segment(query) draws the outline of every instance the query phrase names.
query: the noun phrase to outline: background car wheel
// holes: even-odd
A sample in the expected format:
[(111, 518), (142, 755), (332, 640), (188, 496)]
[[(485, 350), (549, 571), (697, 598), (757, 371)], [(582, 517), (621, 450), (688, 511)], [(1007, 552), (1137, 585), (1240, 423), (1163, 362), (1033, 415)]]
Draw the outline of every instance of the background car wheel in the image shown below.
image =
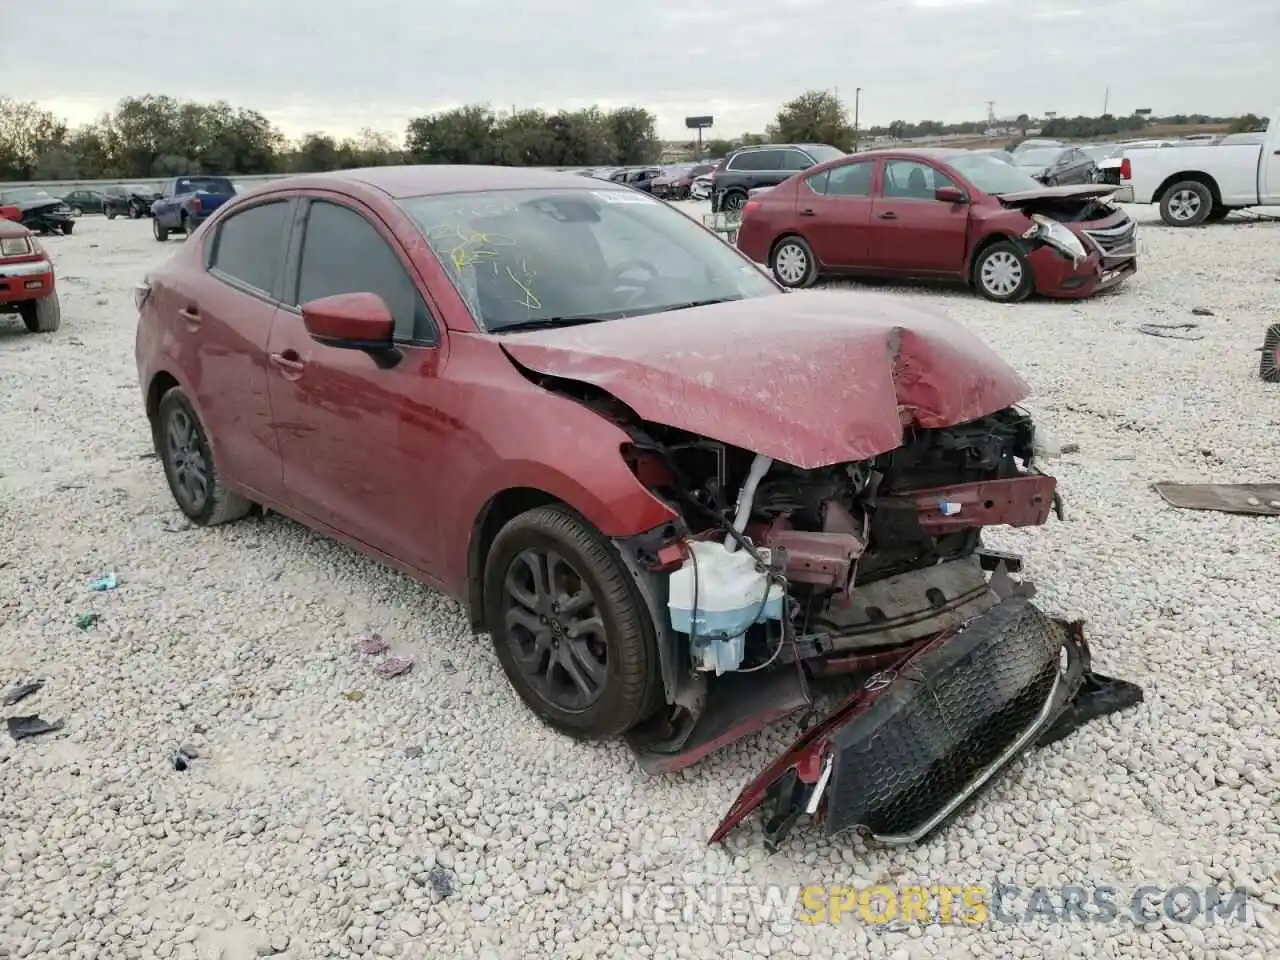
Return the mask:
[(72, 206), (71, 209), (71, 213), (73, 217), (79, 217), (83, 216), (84, 212), (82, 208), (78, 206)]
[(1002, 241), (985, 248), (975, 262), (973, 270), (973, 283), (984, 297), (995, 302), (1008, 303), (1024, 301), (1034, 289), (1034, 280), (1030, 265), (1022, 251), (1012, 242)]
[(1199, 225), (1207, 220), (1211, 214), (1214, 206), (1212, 191), (1205, 184), (1198, 181), (1182, 181), (1175, 184), (1166, 190), (1160, 201), (1160, 212), (1162, 220), (1168, 225), (1186, 227)]
[(574, 512), (562, 506), (546, 506), (518, 515), (497, 534), (487, 558), (484, 576), (484, 612), (497, 656), (515, 690), (529, 707), (550, 726), (583, 740), (617, 736), (648, 717), (658, 706), (660, 682), (654, 627), (630, 576), (606, 539)]
[(114, 208), (109, 208), (104, 211), (107, 219), (112, 220), (116, 219), (117, 213)]
[(156, 240), (160, 242), (164, 242), (168, 240), (169, 230), (161, 226), (158, 221), (153, 219), (153, 234)]
[(732, 190), (725, 193), (722, 198), (720, 205), (722, 210), (729, 212), (735, 212), (741, 210), (745, 204), (748, 196), (743, 192), (738, 190)]
[(770, 256), (770, 267), (775, 277), (782, 286), (794, 289), (808, 287), (814, 283), (818, 275), (817, 263), (811, 248), (803, 238), (796, 236), (782, 238), (774, 247)]
[(131, 205), (128, 214), (130, 219), (141, 219), (142, 213), (138, 207)]
[(161, 399), (153, 429), (154, 442), (171, 491), (178, 506), (193, 523), (202, 526), (210, 526), (241, 519), (250, 512), (252, 505), (250, 501), (226, 487), (218, 477), (208, 438), (185, 392), (180, 387), (172, 387)]
[(28, 331), (34, 333), (49, 333), (57, 331), (60, 326), (60, 304), (56, 292), (39, 299), (21, 302), (18, 306), (19, 312)]

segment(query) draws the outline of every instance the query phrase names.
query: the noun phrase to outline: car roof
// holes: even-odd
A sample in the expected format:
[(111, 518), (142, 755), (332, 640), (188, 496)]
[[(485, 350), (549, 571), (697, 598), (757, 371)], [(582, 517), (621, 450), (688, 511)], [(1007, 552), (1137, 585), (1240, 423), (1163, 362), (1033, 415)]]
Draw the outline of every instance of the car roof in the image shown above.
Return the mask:
[[(357, 184), (373, 187), (396, 199), (430, 195), (497, 190), (542, 189), (627, 189), (608, 185), (608, 181), (592, 181), (569, 172), (497, 166), (437, 164), (361, 168), (291, 177), (275, 181), (270, 184), (273, 190)], [(626, 169), (657, 169), (652, 166)]]

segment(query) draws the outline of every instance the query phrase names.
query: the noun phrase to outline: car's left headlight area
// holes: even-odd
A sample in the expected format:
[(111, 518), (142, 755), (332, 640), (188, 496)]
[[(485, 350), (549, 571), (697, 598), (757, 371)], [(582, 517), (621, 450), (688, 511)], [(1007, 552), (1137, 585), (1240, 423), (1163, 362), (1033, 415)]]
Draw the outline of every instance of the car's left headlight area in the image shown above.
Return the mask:
[(1023, 238), (1038, 240), (1053, 248), (1077, 264), (1087, 259), (1088, 254), (1081, 239), (1062, 223), (1042, 214), (1031, 214), (1032, 226), (1022, 234)]

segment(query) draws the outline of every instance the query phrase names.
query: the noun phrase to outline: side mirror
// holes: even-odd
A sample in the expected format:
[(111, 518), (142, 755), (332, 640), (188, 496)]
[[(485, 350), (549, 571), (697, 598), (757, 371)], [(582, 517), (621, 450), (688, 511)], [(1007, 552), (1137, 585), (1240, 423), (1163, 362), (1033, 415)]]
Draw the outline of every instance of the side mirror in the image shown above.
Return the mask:
[(962, 190), (954, 186), (943, 186), (936, 189), (934, 195), (935, 199), (940, 202), (956, 204), (968, 202), (968, 197)]
[(402, 356), (394, 343), (394, 321), (384, 300), (378, 294), (362, 292), (336, 295), (317, 299), (300, 305), (304, 326), (312, 338), (323, 345), (343, 349), (361, 350), (370, 354), (381, 368), (394, 366)]
[(19, 207), (15, 206), (0, 206), (0, 219), (13, 221), (17, 222), (21, 222), (21, 211)]

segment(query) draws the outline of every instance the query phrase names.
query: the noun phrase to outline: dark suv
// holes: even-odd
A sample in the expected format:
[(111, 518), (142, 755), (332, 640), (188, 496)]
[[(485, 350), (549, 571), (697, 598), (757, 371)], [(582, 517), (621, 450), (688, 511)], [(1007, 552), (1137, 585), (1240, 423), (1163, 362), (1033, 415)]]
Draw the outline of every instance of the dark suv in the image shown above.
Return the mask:
[(103, 211), (109, 220), (124, 215), (134, 219), (150, 216), (151, 203), (162, 195), (152, 187), (138, 184), (107, 186), (103, 192)]
[(775, 186), (797, 173), (820, 163), (847, 155), (842, 150), (826, 144), (767, 144), (740, 148), (729, 155), (722, 166), (714, 173), (711, 198), (713, 212), (741, 210), (751, 189)]

